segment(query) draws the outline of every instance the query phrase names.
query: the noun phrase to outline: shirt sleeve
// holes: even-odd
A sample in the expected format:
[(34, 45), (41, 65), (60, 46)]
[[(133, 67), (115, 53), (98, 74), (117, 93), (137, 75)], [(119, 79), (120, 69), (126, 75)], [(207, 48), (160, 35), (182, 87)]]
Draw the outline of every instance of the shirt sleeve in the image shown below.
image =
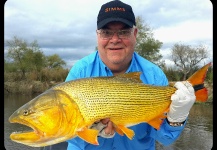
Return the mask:
[(81, 74), (79, 70), (79, 67), (75, 66), (71, 68), (65, 80), (65, 83), (67, 81), (74, 80), (80, 78), (81, 78)]
[(165, 118), (159, 130), (157, 130), (153, 128), (151, 132), (150, 136), (155, 139), (162, 144), (166, 146), (170, 145), (171, 144), (178, 139), (178, 138), (182, 132), (185, 126), (187, 121), (186, 120), (182, 126), (180, 126), (174, 127), (170, 126), (166, 120)]

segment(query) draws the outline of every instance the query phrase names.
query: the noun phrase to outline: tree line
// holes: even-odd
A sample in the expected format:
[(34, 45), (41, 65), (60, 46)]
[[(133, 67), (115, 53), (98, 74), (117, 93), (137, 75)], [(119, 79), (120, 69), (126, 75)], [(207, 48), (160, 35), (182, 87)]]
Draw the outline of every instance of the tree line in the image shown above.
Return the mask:
[(24, 80), (35, 80), (44, 82), (45, 81), (64, 81), (66, 76), (68, 72), (68, 69), (65, 69), (66, 62), (60, 58), (60, 56), (56, 54), (48, 56), (45, 56), (39, 46), (36, 40), (30, 43), (28, 43), (24, 40), (15, 36), (14, 36), (12, 40), (7, 40), (5, 44), (6, 44), (7, 48), (8, 46), (6, 55), (4, 58), (4, 73), (5, 81), (11, 80), (15, 81)]
[[(64, 68), (66, 62), (60, 58), (60, 56), (56, 54), (48, 56), (45, 56), (39, 46), (36, 40), (30, 43), (28, 43), (24, 40), (14, 35), (13, 39), (5, 41), (6, 48), (7, 52), (4, 58), (4, 70), (5, 80), (35, 80), (44, 82), (45, 81), (64, 81), (66, 76), (68, 73), (68, 68)], [(170, 67), (166, 66), (165, 62), (162, 58), (162, 56), (160, 53), (160, 48), (162, 47), (163, 43), (153, 37), (153, 33), (151, 28), (149, 25), (145, 24), (141, 17), (136, 17), (136, 21), (138, 30), (137, 43), (135, 49), (141, 56), (151, 61), (161, 67), (165, 73), (169, 81), (185, 80), (197, 70), (200, 68), (199, 63), (204, 59), (208, 58), (208, 51), (205, 46), (201, 45), (194, 47), (187, 45), (179, 43), (175, 43), (171, 49), (171, 55), (170, 60), (174, 62), (175, 67)], [(207, 80), (212, 81), (213, 68), (210, 68), (207, 75)]]

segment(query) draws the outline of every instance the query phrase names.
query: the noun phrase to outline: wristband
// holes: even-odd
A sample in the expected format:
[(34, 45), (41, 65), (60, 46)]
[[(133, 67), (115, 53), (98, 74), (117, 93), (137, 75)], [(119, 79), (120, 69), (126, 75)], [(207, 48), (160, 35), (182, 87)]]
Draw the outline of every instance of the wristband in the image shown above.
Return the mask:
[(184, 124), (184, 122), (169, 122), (168, 119), (166, 119), (169, 125), (175, 127), (179, 126), (183, 126)]

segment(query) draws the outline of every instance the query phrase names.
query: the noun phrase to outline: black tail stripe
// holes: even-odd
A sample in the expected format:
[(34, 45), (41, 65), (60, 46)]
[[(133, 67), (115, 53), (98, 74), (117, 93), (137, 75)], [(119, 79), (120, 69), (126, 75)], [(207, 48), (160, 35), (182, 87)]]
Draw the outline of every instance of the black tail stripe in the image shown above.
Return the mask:
[(193, 87), (195, 91), (197, 91), (201, 89), (205, 88), (204, 85), (205, 84), (197, 84), (199, 85), (194, 85)]

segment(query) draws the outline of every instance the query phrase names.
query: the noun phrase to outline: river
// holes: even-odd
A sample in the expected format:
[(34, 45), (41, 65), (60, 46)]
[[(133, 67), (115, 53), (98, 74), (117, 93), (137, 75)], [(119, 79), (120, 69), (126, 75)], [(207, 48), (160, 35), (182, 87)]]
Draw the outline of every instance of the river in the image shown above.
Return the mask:
[[(189, 119), (187, 124), (184, 130), (179, 138), (176, 142), (169, 146), (165, 147), (158, 143), (156, 145), (156, 150), (211, 150), (211, 149), (213, 145), (213, 104), (209, 104), (205, 103), (207, 104), (195, 104), (192, 108), (189, 115)], [(22, 95), (4, 95), (4, 145), (7, 150), (66, 150), (67, 144), (66, 142), (65, 142), (48, 147), (36, 148), (34, 148), (17, 143), (10, 140), (9, 136), (12, 132), (16, 131), (20, 131), (25, 129), (25, 127), (21, 125), (17, 124), (10, 124), (8, 121), (9, 116), (17, 109), (21, 106), (23, 105), (33, 98), (35, 95), (30, 96)]]

